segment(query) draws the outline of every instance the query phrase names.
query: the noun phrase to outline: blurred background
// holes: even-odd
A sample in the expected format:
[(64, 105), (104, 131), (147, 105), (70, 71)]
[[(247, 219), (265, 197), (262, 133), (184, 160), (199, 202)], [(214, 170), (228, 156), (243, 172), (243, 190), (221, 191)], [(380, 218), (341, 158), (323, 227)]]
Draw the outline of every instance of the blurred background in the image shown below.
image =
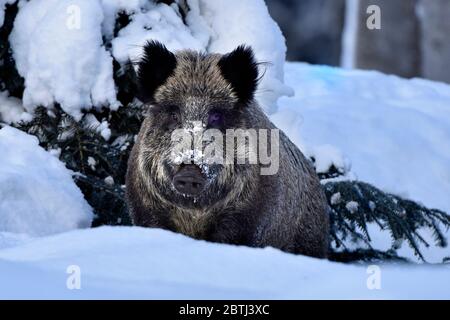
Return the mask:
[[(323, 64), (350, 68), (371, 69), (408, 78), (419, 77), (450, 83), (450, 71), (448, 65), (450, 61), (450, 0), (266, 0), (271, 15), (278, 23), (286, 38), (288, 50), (287, 57), (289, 61), (302, 61), (314, 64)], [(381, 10), (381, 29), (369, 30), (366, 23), (371, 14), (366, 11), (372, 5), (377, 5)]]

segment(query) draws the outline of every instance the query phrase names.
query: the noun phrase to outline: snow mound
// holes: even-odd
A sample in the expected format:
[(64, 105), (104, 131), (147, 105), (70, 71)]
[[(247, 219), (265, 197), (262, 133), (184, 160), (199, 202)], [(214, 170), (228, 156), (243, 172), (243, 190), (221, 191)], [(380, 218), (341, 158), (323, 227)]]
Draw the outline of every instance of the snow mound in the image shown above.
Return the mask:
[(93, 217), (92, 210), (73, 181), (70, 173), (60, 161), (40, 147), (36, 138), (11, 127), (4, 127), (0, 131), (0, 232), (22, 233), (34, 236), (39, 236), (62, 232), (78, 228), (85, 228), (90, 226)]
[(117, 109), (120, 105), (116, 98), (116, 93), (113, 75), (112, 58), (103, 45), (101, 24), (103, 20), (103, 13), (102, 8), (98, 1), (86, 0), (35, 0), (26, 3), (21, 7), (14, 23), (14, 27), (10, 37), (11, 46), (18, 71), (25, 79), (25, 89), (23, 97), (23, 102), (26, 109), (31, 112), (39, 105), (50, 107), (56, 102), (60, 104), (63, 110), (77, 119), (81, 118), (81, 109), (88, 109), (93, 106), (100, 107), (106, 105), (112, 109)]
[(254, 50), (257, 61), (268, 63), (260, 65), (260, 72), (263, 76), (256, 92), (256, 98), (262, 108), (269, 114), (277, 110), (276, 103), (279, 97), (293, 95), (292, 89), (284, 84), (284, 66), (286, 51), (285, 41), (280, 29), (270, 16), (266, 4), (262, 1), (220, 0), (210, 1), (204, 0), (200, 2), (200, 14), (212, 30), (211, 40), (207, 49), (210, 52), (227, 53), (242, 44), (250, 45)]
[(26, 112), (20, 100), (16, 98), (12, 97), (8, 97), (7, 92), (0, 92), (0, 122), (3, 122), (9, 124), (21, 122), (26, 122), (32, 120), (32, 115)]
[[(83, 109), (107, 107), (115, 111), (120, 105), (116, 97), (116, 91), (113, 75), (113, 58), (123, 66), (127, 63), (136, 61), (141, 57), (143, 44), (149, 40), (158, 40), (163, 43), (171, 50), (192, 49), (201, 51), (225, 53), (230, 51), (242, 44), (252, 45), (258, 60), (270, 63), (261, 67), (261, 73), (265, 73), (257, 92), (257, 98), (263, 108), (269, 113), (275, 111), (277, 99), (281, 96), (291, 94), (292, 90), (283, 84), (283, 70), (286, 48), (280, 29), (271, 18), (263, 0), (247, 1), (219, 1), (189, 0), (186, 9), (181, 3), (169, 5), (142, 0), (35, 0), (28, 2), (23, 2), (16, 17), (10, 39), (13, 54), (19, 74), (25, 78), (25, 89), (22, 102), (30, 114), (39, 105), (50, 108), (56, 103), (60, 104), (63, 110), (77, 119), (81, 118)], [(130, 22), (115, 35), (115, 22), (120, 12), (128, 15)], [(3, 14), (3, 4), (5, 0), (0, 0), (0, 13)]]
[(346, 70), (323, 66), (312, 66), (300, 63), (286, 63), (286, 83), (294, 88), (296, 94), (294, 98), (283, 98), (279, 100), (280, 109), (271, 118), (277, 126), (281, 129), (309, 156), (316, 156), (321, 170), (332, 163), (338, 168), (344, 166), (351, 167), (350, 177), (370, 183), (383, 190), (422, 203), (426, 206), (450, 212), (450, 85), (419, 79), (408, 80), (371, 71)]
[(268, 114), (275, 111), (278, 98), (285, 95), (292, 95), (292, 89), (283, 84), (284, 73), (283, 68), (285, 59), (286, 49), (284, 38), (278, 26), (272, 19), (264, 2), (260, 0), (256, 1), (220, 0), (213, 1), (199, 0), (188, 0), (189, 10), (185, 18), (186, 25), (177, 5), (170, 7), (163, 3), (147, 5), (146, 10), (137, 11), (132, 17), (130, 24), (123, 28), (112, 42), (114, 58), (122, 64), (131, 61), (137, 61), (141, 55), (143, 45), (150, 39), (158, 40), (167, 46), (168, 50), (175, 51), (186, 49), (190, 49), (215, 53), (228, 53), (243, 43), (253, 47), (257, 61), (269, 63), (261, 65), (260, 71), (264, 76), (260, 83), (256, 94), (256, 98), (261, 106)]
[(164, 44), (169, 50), (174, 51), (185, 49), (204, 50), (207, 44), (208, 37), (202, 41), (194, 37), (187, 25), (184, 24), (181, 15), (172, 8), (165, 4), (162, 3), (158, 4), (154, 4), (149, 10), (145, 10), (132, 15), (132, 21), (124, 28), (119, 32), (118, 37), (112, 41), (113, 51), (114, 58), (122, 64), (130, 61), (137, 62), (142, 54), (143, 47), (147, 41), (152, 39), (157, 40)]
[[(348, 265), (284, 253), (271, 248), (259, 249), (203, 242), (163, 230), (132, 227), (102, 227), (88, 230), (79, 230), (54, 236), (26, 241), (21, 245), (0, 250), (0, 298), (29, 298), (88, 299), (96, 298), (153, 299), (326, 299), (334, 298), (347, 299), (448, 299), (450, 295), (450, 286), (444, 284), (450, 282), (450, 273), (447, 266), (431, 266), (381, 265), (368, 267), (364, 265)], [(69, 277), (74, 274), (72, 270), (80, 270), (80, 290), (69, 290), (66, 284)], [(375, 273), (379, 276), (379, 287), (372, 279)]]

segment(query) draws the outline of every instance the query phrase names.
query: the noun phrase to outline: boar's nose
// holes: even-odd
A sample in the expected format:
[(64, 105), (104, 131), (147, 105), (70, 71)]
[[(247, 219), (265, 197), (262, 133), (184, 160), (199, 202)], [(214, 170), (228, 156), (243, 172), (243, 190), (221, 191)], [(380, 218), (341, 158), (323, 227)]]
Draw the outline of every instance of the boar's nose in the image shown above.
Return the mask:
[(182, 165), (180, 169), (174, 176), (172, 181), (174, 186), (177, 191), (183, 194), (195, 196), (199, 194), (203, 189), (205, 185), (206, 181), (199, 167), (192, 164)]

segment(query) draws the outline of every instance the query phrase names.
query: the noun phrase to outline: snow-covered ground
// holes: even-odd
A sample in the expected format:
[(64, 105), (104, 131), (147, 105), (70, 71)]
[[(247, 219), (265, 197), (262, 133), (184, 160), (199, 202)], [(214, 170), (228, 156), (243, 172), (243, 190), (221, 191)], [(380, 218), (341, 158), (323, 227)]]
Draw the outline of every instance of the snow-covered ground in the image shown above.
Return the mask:
[(306, 154), (315, 156), (325, 162), (329, 158), (340, 163), (350, 162), (351, 173), (360, 180), (368, 182), (386, 191), (421, 202), (427, 206), (450, 212), (450, 85), (419, 79), (407, 80), (394, 76), (385, 75), (379, 72), (346, 70), (324, 66), (314, 66), (298, 63), (287, 63), (284, 81), (295, 90), (295, 98), (281, 98), (279, 102), (280, 108), (271, 118)]
[(32, 115), (30, 113), (26, 112), (22, 104), (21, 100), (13, 97), (8, 96), (7, 92), (0, 92), (0, 120), (8, 124), (20, 122), (21, 121), (26, 122), (32, 119)]
[[(347, 178), (368, 182), (385, 191), (422, 203), (427, 207), (440, 209), (450, 214), (450, 85), (419, 79), (408, 80), (371, 71), (346, 70), (324, 66), (312, 66), (300, 63), (286, 63), (285, 82), (295, 90), (295, 98), (280, 98), (278, 111), (270, 117), (302, 150), (306, 154), (315, 157), (320, 165), (325, 168), (331, 163), (350, 171)], [(388, 250), (392, 244), (390, 235), (374, 224), (368, 227), (372, 240), (371, 245), (378, 250)], [(420, 243), (421, 250), (428, 262), (441, 262), (444, 257), (450, 256), (450, 247), (442, 248), (434, 246), (427, 248)], [(407, 243), (403, 242), (397, 253), (414, 261), (419, 261)], [(434, 243), (431, 230), (422, 229), (420, 233), (430, 243)], [(447, 230), (446, 236), (450, 240), (450, 230)]]
[[(70, 299), (93, 298), (105, 298), (198, 299), (311, 299), (315, 298), (372, 299), (385, 298), (389, 299), (450, 298), (450, 267), (380, 265), (379, 267), (347, 265), (287, 254), (271, 248), (259, 249), (207, 243), (162, 230), (124, 227), (103, 227), (94, 229), (71, 232), (27, 242), (20, 246), (0, 250), (0, 298), (63, 298)], [(78, 284), (81, 289), (69, 289)]]
[[(90, 227), (93, 217), (92, 210), (80, 191), (73, 181), (71, 172), (55, 157), (38, 145), (38, 139), (19, 130), (11, 127), (4, 127), (0, 131), (0, 232), (7, 232), (22, 233), (33, 236), (39, 236), (68, 231), (73, 229)], [(0, 238), (0, 249), (2, 244)]]
[[(132, 227), (102, 227), (68, 232), (39, 238), (13, 233), (0, 233), (0, 298), (176, 298), (197, 299), (231, 298), (280, 299), (318, 298), (371, 299), (388, 298), (413, 299), (450, 298), (450, 265), (382, 265), (375, 267), (342, 264), (284, 253), (270, 248), (260, 249), (214, 244), (195, 240), (170, 232)], [(288, 62), (286, 66), (286, 83), (296, 90), (296, 97), (281, 99), (279, 111), (270, 117), (307, 153), (320, 153), (324, 160), (341, 161), (351, 165), (351, 175), (373, 183), (380, 188), (398, 193), (448, 211), (450, 207), (449, 198), (450, 156), (448, 146), (450, 139), (450, 86), (421, 80), (405, 80), (372, 72), (350, 71)], [(450, 248), (424, 250), (432, 256), (437, 252), (442, 256), (449, 255)], [(375, 237), (381, 246), (390, 243), (387, 233), (381, 233)], [(81, 290), (67, 288), (67, 280), (70, 288), (79, 270)], [(8, 128), (0, 130), (3, 136), (12, 136), (14, 131)], [(36, 142), (29, 149), (38, 148)]]

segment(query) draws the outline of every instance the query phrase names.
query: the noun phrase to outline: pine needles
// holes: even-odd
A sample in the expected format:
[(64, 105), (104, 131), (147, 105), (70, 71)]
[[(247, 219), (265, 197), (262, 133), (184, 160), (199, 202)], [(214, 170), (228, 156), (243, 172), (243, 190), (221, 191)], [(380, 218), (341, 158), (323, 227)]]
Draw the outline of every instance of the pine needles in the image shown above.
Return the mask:
[[(416, 256), (425, 261), (424, 257), (421, 251), (421, 246), (427, 248), (431, 246), (446, 247), (447, 243), (444, 233), (450, 226), (450, 216), (439, 210), (427, 208), (417, 203), (382, 191), (367, 183), (356, 181), (342, 181), (338, 182), (328, 182), (323, 185), (331, 208), (331, 237), (336, 253), (343, 250), (349, 252), (349, 247), (368, 248), (366, 253), (370, 255), (374, 253), (368, 225), (377, 225), (378, 229), (389, 233), (392, 241), (392, 247), (384, 253), (393, 258), (398, 257), (396, 252), (400, 244), (405, 241), (413, 250)], [(425, 229), (429, 229), (434, 237), (434, 243), (428, 243), (420, 233)], [(349, 206), (351, 202), (358, 205)]]

